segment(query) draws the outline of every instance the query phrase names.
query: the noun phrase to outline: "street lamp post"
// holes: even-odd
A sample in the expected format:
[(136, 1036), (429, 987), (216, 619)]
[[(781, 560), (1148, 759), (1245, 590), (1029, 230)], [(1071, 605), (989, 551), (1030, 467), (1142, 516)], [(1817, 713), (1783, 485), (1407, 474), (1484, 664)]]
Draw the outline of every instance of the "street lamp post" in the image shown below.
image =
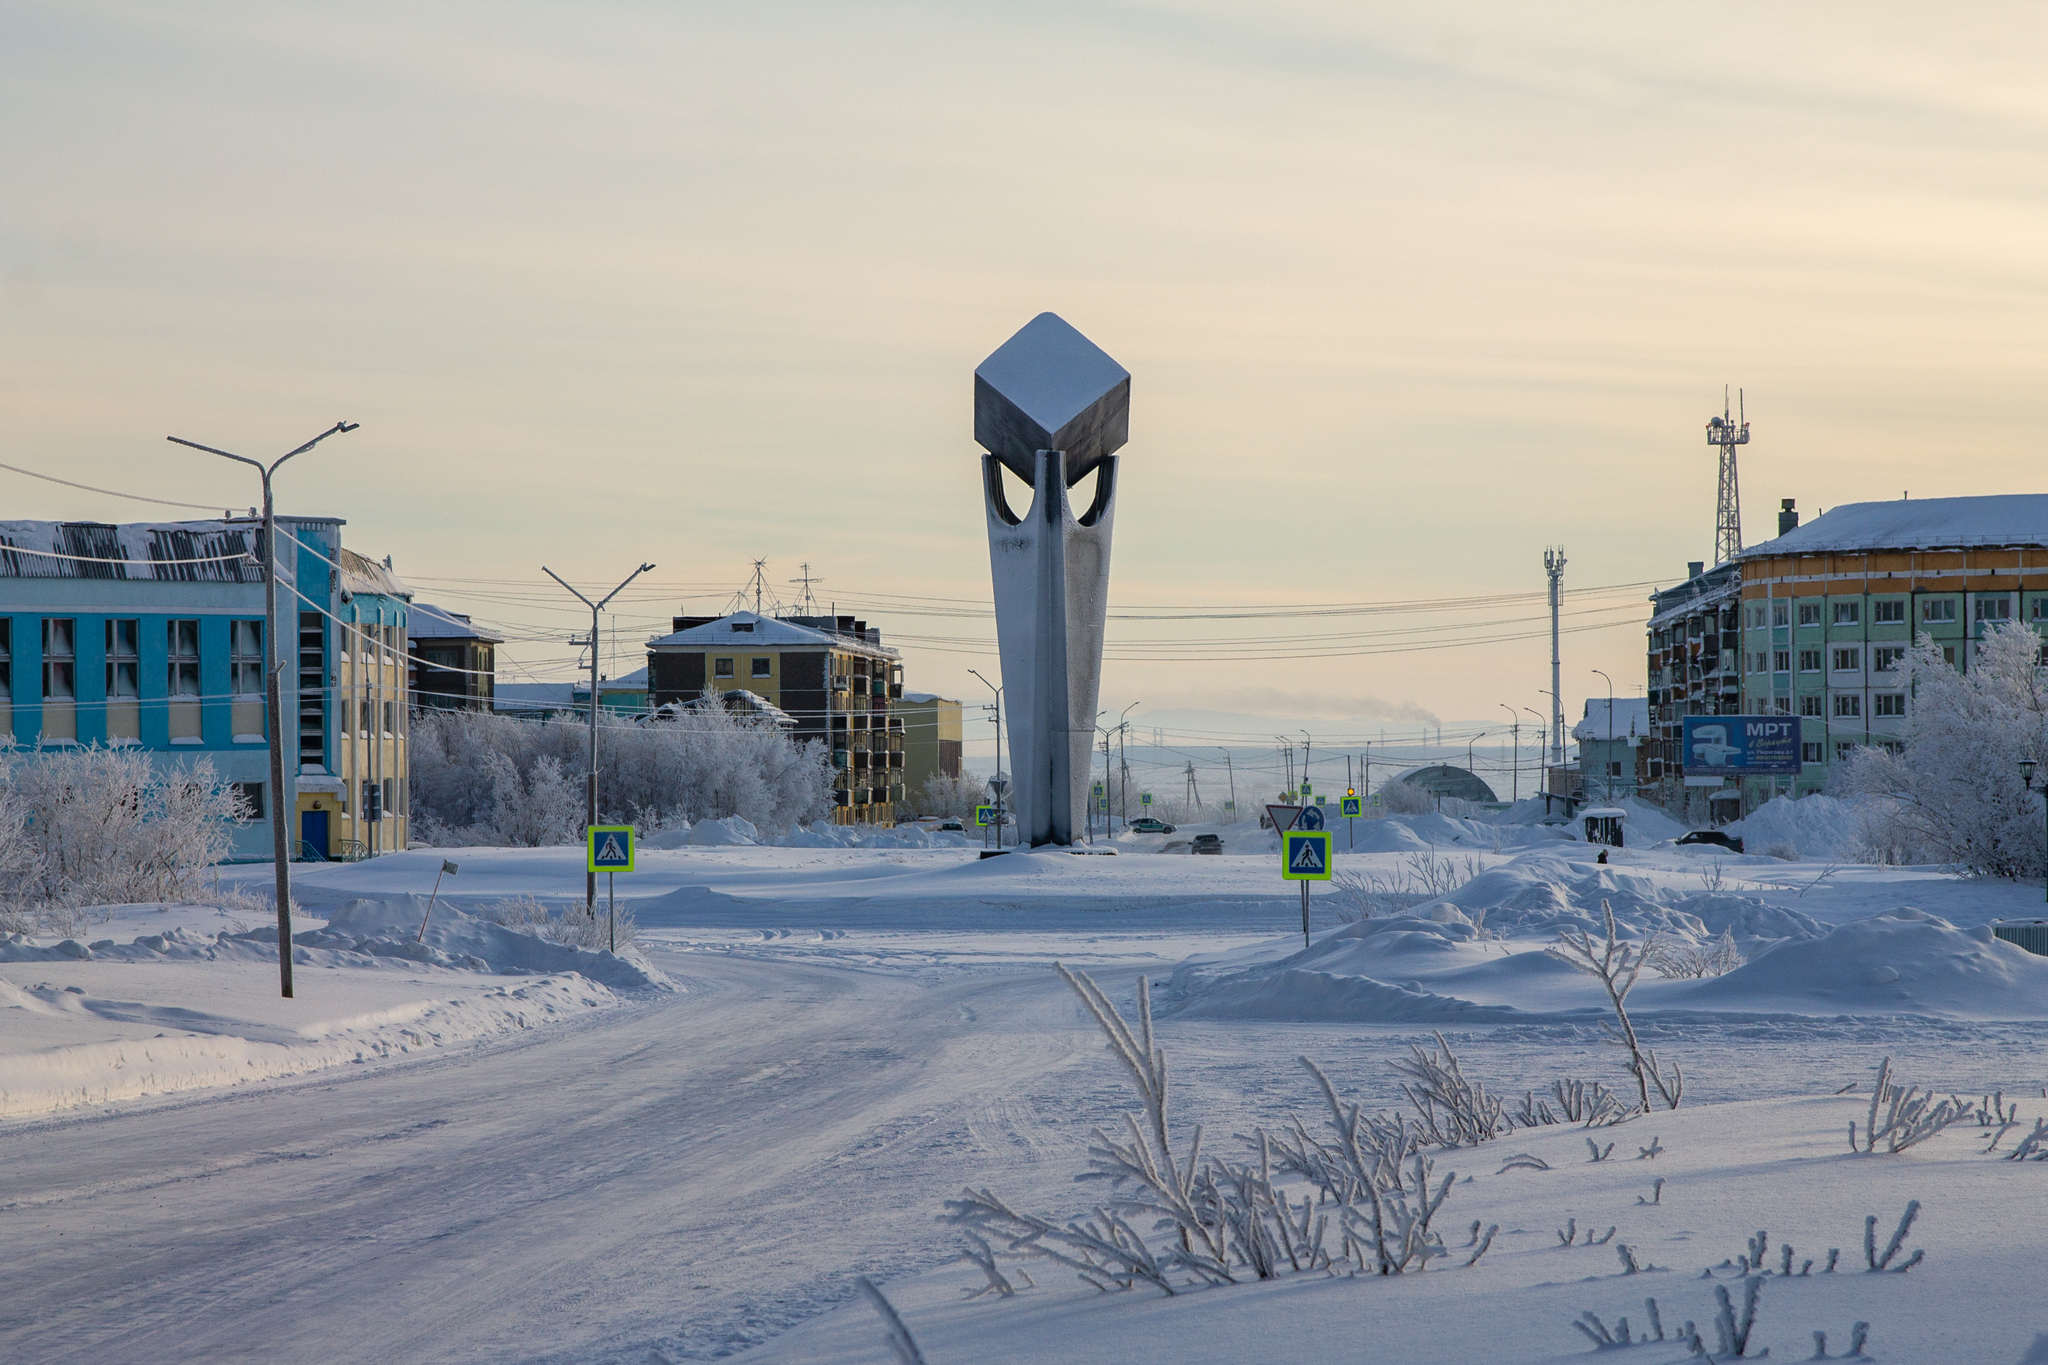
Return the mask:
[(1485, 737), (1487, 732), (1480, 732), (1468, 740), (1468, 756), (1467, 773), (1475, 776), (1473, 752), (1477, 739)]
[(977, 671), (970, 669), (970, 673), (992, 689), (995, 699), (996, 759), (994, 779), (996, 786), (996, 846), (1000, 850), (1003, 845), (1003, 818), (1008, 785), (1004, 778), (1001, 760), (1002, 752), (1002, 729), (1001, 702), (1003, 689), (991, 683)]
[[(598, 822), (598, 728), (599, 692), (599, 614), (605, 605), (640, 575), (653, 569), (656, 565), (644, 563), (608, 595), (595, 603), (544, 565), (542, 570), (591, 609), (592, 621), (589, 642), (590, 649), (589, 770), (587, 789), (587, 829)], [(587, 874), (586, 897), (586, 912), (594, 917), (595, 872), (590, 870)]]
[(1119, 737), (1118, 743), (1119, 781), (1120, 794), (1119, 801), (1126, 831), (1129, 829), (1128, 806), (1127, 719), (1129, 711), (1142, 703), (1132, 703), (1121, 713), (1117, 730)]
[(1511, 722), (1511, 742), (1512, 766), (1511, 789), (1511, 805), (1518, 802), (1519, 768), (1519, 719), (1514, 709), (1506, 704), (1496, 704), (1501, 708), (1509, 711)]
[(1612, 776), (1613, 715), (1612, 711), (1613, 687), (1611, 680), (1605, 672), (1596, 668), (1589, 670), (1603, 677), (1607, 684), (1607, 747), (1603, 755), (1602, 786), (1605, 800), (1611, 803), (1614, 799)]
[(1230, 750), (1226, 747), (1219, 746), (1225, 755), (1231, 795), (1230, 804), (1233, 823), (1237, 816), (1237, 809), (1235, 803), (1234, 774), (1234, 767)]
[(270, 754), (270, 818), (273, 834), (281, 993), (285, 999), (294, 996), (291, 954), (289, 845), (285, 820), (288, 806), (284, 788), (284, 763), (281, 716), (281, 675), (286, 657), (278, 645), (277, 574), (277, 542), (272, 485), (272, 474), (287, 460), (306, 452), (331, 435), (353, 431), (359, 424), (339, 422), (267, 466), (259, 461), (176, 437), (167, 437), (169, 441), (252, 466), (258, 470), (262, 485), (265, 592), (265, 624), (269, 654), (266, 685), (267, 737)]
[[(2034, 790), (2033, 774), (2036, 767), (2036, 760), (2029, 758), (2019, 760), (2019, 766), (2023, 780), (2030, 792)], [(2048, 853), (2044, 853), (2044, 900), (2048, 900)], [(2043, 787), (2044, 799), (2048, 799), (2048, 774), (2044, 774)]]

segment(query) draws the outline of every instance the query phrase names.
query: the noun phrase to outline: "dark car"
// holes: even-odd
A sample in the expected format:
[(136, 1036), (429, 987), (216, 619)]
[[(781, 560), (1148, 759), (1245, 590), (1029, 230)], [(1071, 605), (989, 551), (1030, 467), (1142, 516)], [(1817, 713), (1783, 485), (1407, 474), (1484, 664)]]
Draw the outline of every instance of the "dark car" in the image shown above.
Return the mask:
[(940, 822), (936, 827), (939, 832), (964, 832), (963, 822), (956, 819), (948, 819)]
[(1130, 822), (1129, 829), (1133, 832), (1155, 834), (1169, 834), (1175, 832), (1175, 826), (1149, 817)]
[(1740, 837), (1728, 835), (1720, 830), (1692, 830), (1675, 841), (1679, 845), (1710, 845), (1724, 847), (1737, 854), (1744, 853), (1744, 842)]
[(1223, 851), (1223, 842), (1218, 834), (1200, 834), (1195, 836), (1192, 842), (1192, 853), (1200, 855), (1220, 855)]

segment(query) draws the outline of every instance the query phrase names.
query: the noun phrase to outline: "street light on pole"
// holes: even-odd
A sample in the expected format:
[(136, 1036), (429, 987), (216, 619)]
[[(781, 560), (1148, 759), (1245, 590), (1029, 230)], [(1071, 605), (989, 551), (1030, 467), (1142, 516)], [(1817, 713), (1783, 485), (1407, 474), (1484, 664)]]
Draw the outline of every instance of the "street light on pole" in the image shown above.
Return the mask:
[(1467, 772), (1477, 777), (1474, 769), (1473, 750), (1478, 738), (1484, 738), (1487, 732), (1480, 732), (1468, 741), (1468, 759)]
[(1603, 756), (1602, 787), (1605, 800), (1610, 802), (1614, 799), (1611, 773), (1612, 766), (1613, 720), (1612, 703), (1613, 699), (1613, 686), (1611, 680), (1603, 670), (1596, 668), (1589, 670), (1603, 677), (1607, 684), (1607, 748)]
[(287, 460), (306, 452), (331, 435), (353, 431), (360, 425), (341, 421), (270, 464), (179, 438), (167, 437), (168, 441), (255, 467), (261, 478), (262, 491), (265, 591), (265, 626), (269, 654), (266, 687), (267, 737), (270, 754), (270, 817), (273, 833), (281, 992), (284, 999), (294, 996), (291, 955), (289, 850), (285, 821), (290, 804), (285, 795), (281, 714), (281, 675), (285, 657), (278, 644), (277, 573), (277, 541), (271, 476)]
[(1219, 746), (1225, 755), (1231, 795), (1230, 806), (1233, 824), (1238, 814), (1235, 803), (1234, 774), (1234, 767), (1230, 751), (1227, 747)]
[(995, 697), (996, 763), (993, 784), (996, 788), (996, 842), (998, 850), (1003, 846), (1003, 818), (1008, 785), (1002, 770), (1002, 722), (1001, 711), (1002, 687), (992, 684), (976, 670), (969, 669), (970, 674), (990, 687)]
[[(610, 593), (595, 603), (544, 565), (542, 570), (591, 609), (592, 621), (589, 640), (590, 652), (589, 769), (587, 793), (587, 828), (598, 823), (598, 721), (599, 699), (599, 614), (605, 605), (640, 575), (653, 569), (656, 565), (644, 563)], [(595, 871), (587, 871), (586, 911), (594, 917)]]
[(1129, 827), (1128, 809), (1127, 719), (1129, 710), (1134, 709), (1142, 703), (1134, 702), (1125, 708), (1120, 717), (1117, 729), (1119, 737), (1118, 745), (1119, 779), (1120, 796), (1119, 801), (1127, 832)]
[(1509, 711), (1511, 722), (1511, 752), (1513, 756), (1511, 784), (1511, 805), (1518, 802), (1519, 762), (1519, 719), (1514, 709), (1506, 704), (1496, 704), (1501, 708)]

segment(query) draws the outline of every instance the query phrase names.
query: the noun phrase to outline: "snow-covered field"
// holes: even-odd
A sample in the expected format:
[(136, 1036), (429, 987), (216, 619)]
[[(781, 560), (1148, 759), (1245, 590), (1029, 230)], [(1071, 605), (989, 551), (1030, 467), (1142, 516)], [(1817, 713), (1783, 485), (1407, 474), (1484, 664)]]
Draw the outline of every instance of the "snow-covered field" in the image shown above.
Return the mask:
[[(878, 1318), (851, 1291), (858, 1273), (882, 1283), (935, 1364), (1061, 1359), (1204, 1362), (1288, 1352), (1529, 1363), (1588, 1355), (1580, 1312), (1642, 1328), (1653, 1296), (1668, 1336), (1692, 1318), (1713, 1350), (1714, 1284), (1744, 1288), (1731, 1263), (1760, 1228), (1815, 1270), (1764, 1281), (1754, 1351), (1807, 1359), (1821, 1330), (1838, 1357), (1863, 1320), (1874, 1360), (2016, 1362), (2047, 1319), (2024, 1284), (2048, 1243), (2039, 1215), (2048, 1165), (1980, 1155), (1991, 1134), (1958, 1126), (1900, 1155), (1849, 1155), (1846, 1133), (1886, 1055), (1904, 1080), (1973, 1097), (2001, 1088), (2026, 1117), (2002, 1151), (2048, 1110), (2048, 962), (1991, 939), (1990, 920), (2041, 916), (2040, 887), (1960, 881), (1937, 873), (1663, 847), (1624, 850), (1605, 866), (1550, 831), (1425, 818), (1371, 822), (1338, 868), (1414, 887), (1419, 858), (1451, 863), (1464, 884), (1376, 919), (1344, 923), (1341, 887), (1318, 887), (1308, 948), (1269, 835), (1233, 826), (1223, 858), (1184, 856), (1189, 830), (1119, 841), (1117, 857), (1040, 853), (980, 861), (972, 849), (691, 846), (648, 851), (617, 889), (639, 920), (639, 956), (620, 959), (520, 939), (465, 913), (515, 895), (581, 903), (580, 851), (462, 849), (423, 948), (408, 944), (440, 852), (305, 870), (297, 1000), (276, 1000), (275, 946), (214, 911), (128, 909), (75, 946), (0, 942), (0, 1151), (11, 1276), (0, 1310), (0, 1359), (215, 1360), (253, 1349), (281, 1360), (888, 1361)], [(1436, 1224), (1454, 1253), (1474, 1219), (1502, 1228), (1486, 1259), (1389, 1279), (1305, 1274), (1189, 1292), (1097, 1294), (1051, 1266), (1013, 1299), (962, 1298), (980, 1279), (936, 1215), (966, 1185), (995, 1187), (1016, 1206), (1071, 1217), (1103, 1197), (1081, 1174), (1091, 1133), (1132, 1107), (1125, 1082), (1051, 962), (1085, 967), (1128, 1012), (1138, 974), (1150, 976), (1180, 1124), (1205, 1123), (1209, 1152), (1241, 1156), (1231, 1135), (1318, 1118), (1321, 1099), (1295, 1057), (1308, 1055), (1369, 1112), (1402, 1104), (1389, 1062), (1441, 1028), (1471, 1074), (1514, 1099), (1569, 1076), (1631, 1086), (1605, 1033), (1602, 988), (1541, 952), (1561, 927), (1596, 924), (1605, 900), (1629, 932), (1706, 946), (1726, 931), (1749, 962), (1715, 979), (1644, 980), (1630, 1000), (1646, 1038), (1687, 1073), (1686, 1105), (1596, 1133), (1615, 1158), (1594, 1164), (1576, 1126), (1536, 1127), (1437, 1158), (1460, 1175)], [(1862, 1275), (1864, 1216), (1879, 1218), (1879, 1252), (1910, 1199), (1924, 1206), (1905, 1246), (1927, 1254), (1908, 1274)], [(1560, 1244), (1568, 1218), (1616, 1238), (1596, 1247)], [(1623, 1352), (1647, 1363), (1686, 1358), (1670, 1341)], [(1624, 1276), (1616, 1244), (1662, 1269)], [(1552, 1169), (1500, 1169), (1524, 1153)]]

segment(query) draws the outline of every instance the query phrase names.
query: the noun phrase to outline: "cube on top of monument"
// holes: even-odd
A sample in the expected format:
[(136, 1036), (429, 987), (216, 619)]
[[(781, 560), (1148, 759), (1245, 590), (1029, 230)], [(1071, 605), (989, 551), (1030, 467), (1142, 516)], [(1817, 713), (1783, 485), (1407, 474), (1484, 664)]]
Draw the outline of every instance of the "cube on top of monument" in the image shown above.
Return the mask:
[(1129, 372), (1059, 316), (1045, 311), (1029, 322), (993, 353), (975, 371), (975, 440), (1028, 483), (1035, 481), (1037, 451), (1064, 450), (1069, 487), (1128, 441)]

